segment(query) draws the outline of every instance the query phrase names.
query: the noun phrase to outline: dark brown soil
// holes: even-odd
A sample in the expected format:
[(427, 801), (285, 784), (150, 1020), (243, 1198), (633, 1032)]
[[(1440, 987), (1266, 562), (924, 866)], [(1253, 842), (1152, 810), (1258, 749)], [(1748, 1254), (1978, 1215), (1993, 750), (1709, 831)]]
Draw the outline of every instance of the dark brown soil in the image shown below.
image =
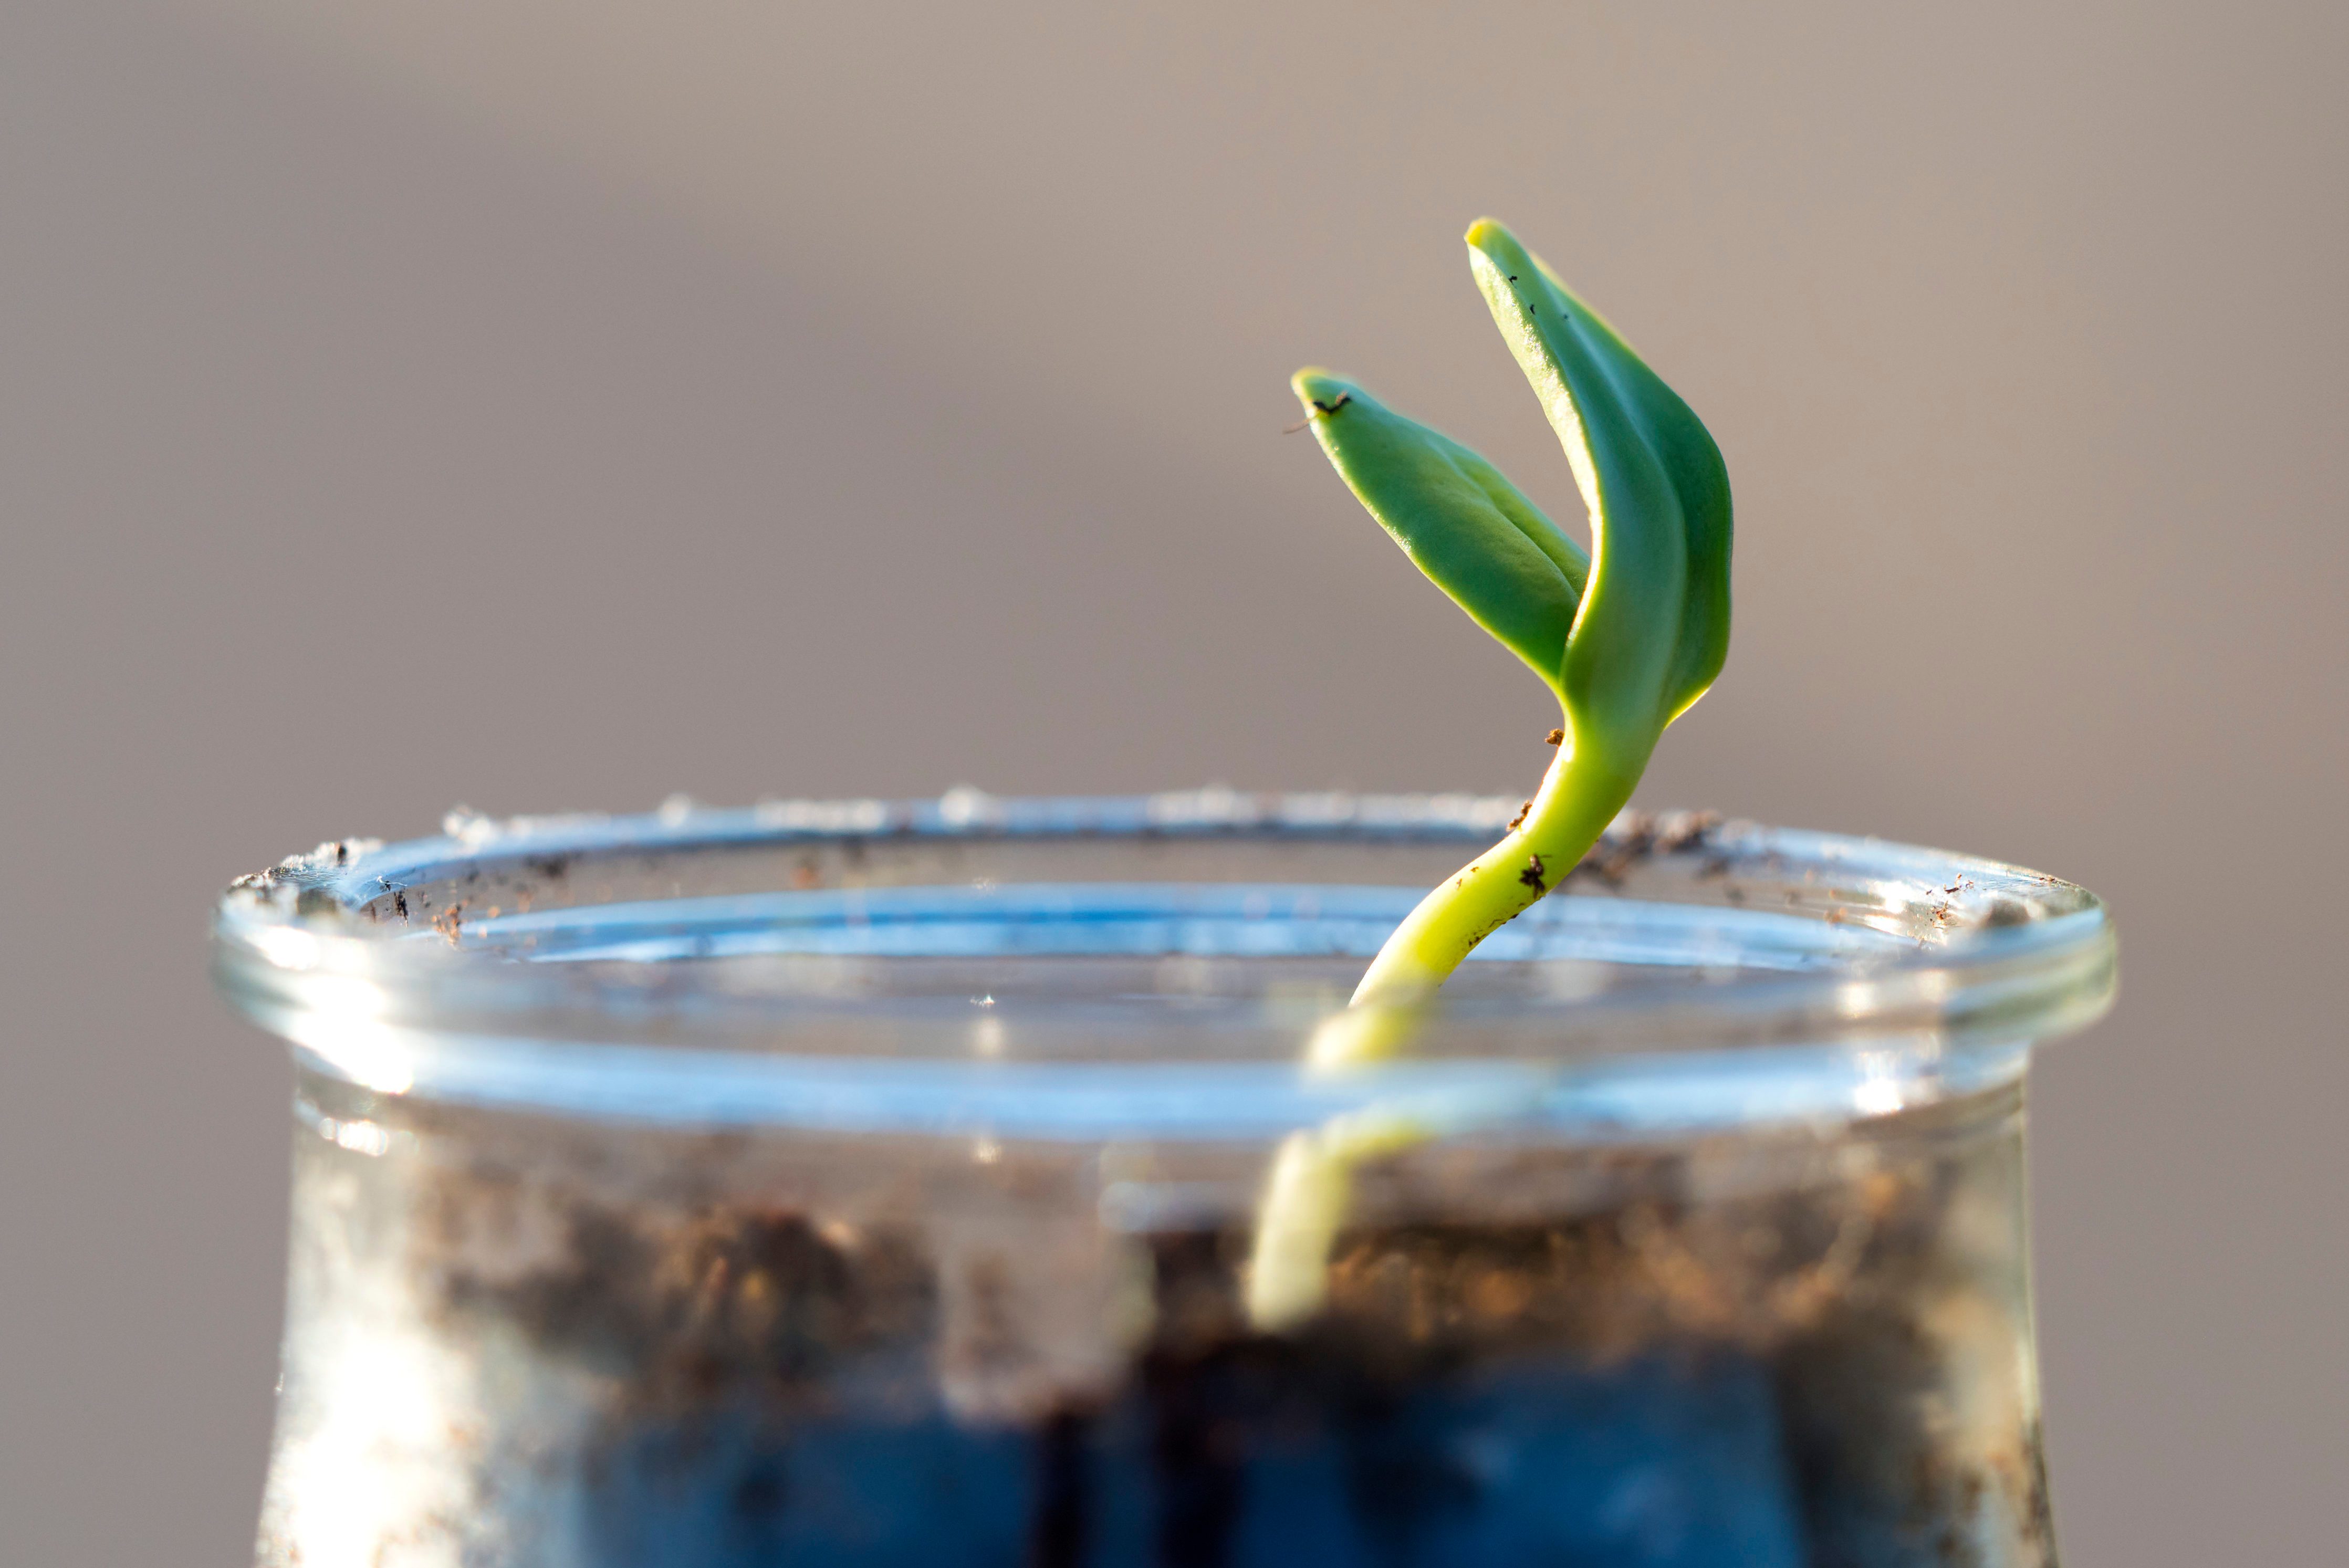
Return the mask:
[[(1539, 1474), (1485, 1473), (1471, 1451), (1492, 1430), (1579, 1475), (1682, 1466), (1714, 1494), (1671, 1550), (1592, 1561), (1891, 1565), (2052, 1563), (2035, 1409), (1987, 1446), (1949, 1413), (1965, 1402), (1939, 1314), (2005, 1312), (1998, 1285), (1967, 1281), (1950, 1239), (1957, 1206), (2007, 1180), (2003, 1141), (1973, 1150), (1927, 1115), (1878, 1145), (1850, 1180), (1707, 1202), (1692, 1196), (1682, 1153), (1616, 1154), (1606, 1181), (1621, 1201), (1563, 1217), (1476, 1225), (1433, 1220), (1377, 1225), (1340, 1238), (1327, 1313), (1301, 1334), (1257, 1334), (1241, 1307), (1248, 1234), (1234, 1226), (1146, 1236), (1148, 1319), (1122, 1374), (969, 1422), (937, 1403), (941, 1358), (1011, 1355), (1021, 1339), (1014, 1254), (947, 1264), (916, 1227), (841, 1224), (799, 1208), (741, 1201), (617, 1202), (583, 1193), (564, 1205), (559, 1245), (519, 1272), (452, 1262), (440, 1271), (439, 1310), (452, 1327), (498, 1326), (545, 1357), (591, 1369), (609, 1383), (594, 1462), (636, 1528), (662, 1508), (678, 1563), (752, 1562), (715, 1541), (802, 1541), (792, 1511), (817, 1506), (790, 1481), (812, 1440), (848, 1449), (879, 1432), (932, 1457), (963, 1444), (1008, 1470), (1028, 1562), (1237, 1565), (1263, 1560), (1251, 1544), (1268, 1528), (1305, 1532), (1340, 1563), (1337, 1517), (1374, 1562), (1479, 1563), (1479, 1542), (1532, 1540), (1499, 1516), (1520, 1510), (1560, 1541), (1601, 1542), (1609, 1513), (1562, 1522)], [(500, 1170), (454, 1168), (439, 1178), (448, 1259), (479, 1256), (456, 1238), (477, 1211), (515, 1201)], [(906, 1535), (904, 1560), (956, 1561), (950, 1531)], [(1263, 1521), (1325, 1482), (1337, 1501), (1305, 1522)], [(2028, 1357), (2028, 1345), (1985, 1330), (1991, 1353)], [(863, 1464), (912, 1466), (884, 1443)], [(2008, 1539), (1981, 1524), (1993, 1493)], [(678, 1500), (728, 1499), (715, 1513)]]

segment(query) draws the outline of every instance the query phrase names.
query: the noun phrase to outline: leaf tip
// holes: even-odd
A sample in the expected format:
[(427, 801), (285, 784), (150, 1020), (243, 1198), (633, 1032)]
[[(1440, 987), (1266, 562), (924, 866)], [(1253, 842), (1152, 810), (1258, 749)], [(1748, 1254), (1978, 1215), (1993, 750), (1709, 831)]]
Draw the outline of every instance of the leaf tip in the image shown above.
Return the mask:
[(1468, 245), (1480, 251), (1486, 250), (1496, 241), (1513, 241), (1514, 237), (1498, 220), (1487, 216), (1479, 218), (1470, 224), (1464, 237)]
[(1360, 395), (1360, 388), (1345, 378), (1319, 366), (1307, 366), (1297, 371), (1291, 377), (1290, 387), (1309, 417), (1317, 413), (1323, 415), (1332, 413)]

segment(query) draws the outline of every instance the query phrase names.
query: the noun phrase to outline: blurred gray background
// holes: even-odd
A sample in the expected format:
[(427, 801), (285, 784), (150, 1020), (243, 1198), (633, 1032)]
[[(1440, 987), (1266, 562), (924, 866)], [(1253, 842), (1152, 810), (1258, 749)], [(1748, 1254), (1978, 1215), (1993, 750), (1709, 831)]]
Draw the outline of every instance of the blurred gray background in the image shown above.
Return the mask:
[(13, 0), (0, 10), (0, 1558), (12, 1564), (233, 1564), (247, 1559), (274, 1376), (289, 1078), (279, 1051), (208, 996), (206, 908), (227, 878), (335, 834), (429, 831), (443, 809), (645, 808), (664, 796), (1132, 790), (1173, 786), (1524, 789), (1546, 762), (1547, 694), (1410, 571), (1289, 423), (1288, 370), (1327, 362), (1485, 449), (1563, 516), (1578, 516), (1566, 468), (1470, 283), (1458, 232), (1479, 212), (1506, 217), (1615, 320), (1718, 433), (1739, 499), (1738, 629), (1727, 676), (1660, 752), (1644, 799), (1987, 851), (2085, 882), (2118, 909), (2126, 996), (2112, 1020), (2045, 1057), (2035, 1086), (2036, 1247), (2059, 1527), (2077, 1565), (2333, 1561), (2349, 1447), (2342, 928), (2344, 527), (2349, 25), (2333, 5), (2043, 5), (968, 6), (575, 0)]

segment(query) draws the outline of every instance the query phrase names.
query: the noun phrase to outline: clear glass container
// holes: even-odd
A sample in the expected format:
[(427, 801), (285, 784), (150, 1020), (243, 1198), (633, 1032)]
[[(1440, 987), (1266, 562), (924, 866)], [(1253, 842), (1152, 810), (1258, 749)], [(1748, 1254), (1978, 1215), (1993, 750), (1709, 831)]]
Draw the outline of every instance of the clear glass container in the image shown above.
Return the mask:
[[(2021, 1097), (2028, 1050), (2109, 1005), (2114, 938), (2095, 899), (2050, 876), (1938, 851), (1687, 816), (1624, 819), (1557, 892), (1485, 944), (1390, 1064), (1313, 1072), (1300, 1051), (1417, 896), (1504, 830), (1515, 801), (1202, 792), (1130, 800), (998, 800), (963, 790), (933, 803), (789, 803), (626, 818), (451, 819), (440, 840), (328, 845), (235, 884), (216, 919), (217, 975), (233, 1006), (293, 1043), (299, 1073), (284, 1377), (257, 1557), (274, 1568), (746, 1568), (751, 1564), (1671, 1564), (2052, 1563), (2026, 1266)], [(1308, 1314), (1268, 1324), (1248, 1293), (1268, 1172), (1282, 1140), (1361, 1113), (1406, 1115), (1420, 1133), (1351, 1167)]]

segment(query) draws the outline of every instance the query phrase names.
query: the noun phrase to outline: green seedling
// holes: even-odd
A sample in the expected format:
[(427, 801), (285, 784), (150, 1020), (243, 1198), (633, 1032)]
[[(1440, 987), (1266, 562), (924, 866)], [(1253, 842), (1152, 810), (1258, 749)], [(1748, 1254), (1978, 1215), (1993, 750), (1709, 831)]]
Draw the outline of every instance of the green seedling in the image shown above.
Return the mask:
[[(1565, 880), (1629, 800), (1664, 729), (1706, 691), (1723, 664), (1729, 634), (1732, 508), (1724, 463), (1702, 423), (1609, 325), (1498, 222), (1483, 219), (1466, 232), (1472, 271), (1495, 322), (1563, 445), (1589, 517), (1592, 548), (1588, 553), (1481, 455), (1386, 407), (1358, 385), (1320, 368), (1301, 369), (1291, 380), (1310, 428), (1343, 480), (1421, 571), (1551, 687), (1563, 709), (1556, 758), (1525, 810), (1502, 840), (1423, 898), (1380, 949), (1345, 1010), (1326, 1020), (1308, 1047), (1310, 1066), (1324, 1070), (1367, 1065), (1405, 1049), (1430, 996), (1479, 943)], [(1353, 1166), (1443, 1131), (1440, 1118), (1402, 1108), (1367, 1110), (1290, 1138), (1278, 1154), (1264, 1199), (1250, 1278), (1250, 1312), (1262, 1326), (1276, 1327), (1308, 1315), (1319, 1305), (1329, 1246), (1344, 1215)]]

